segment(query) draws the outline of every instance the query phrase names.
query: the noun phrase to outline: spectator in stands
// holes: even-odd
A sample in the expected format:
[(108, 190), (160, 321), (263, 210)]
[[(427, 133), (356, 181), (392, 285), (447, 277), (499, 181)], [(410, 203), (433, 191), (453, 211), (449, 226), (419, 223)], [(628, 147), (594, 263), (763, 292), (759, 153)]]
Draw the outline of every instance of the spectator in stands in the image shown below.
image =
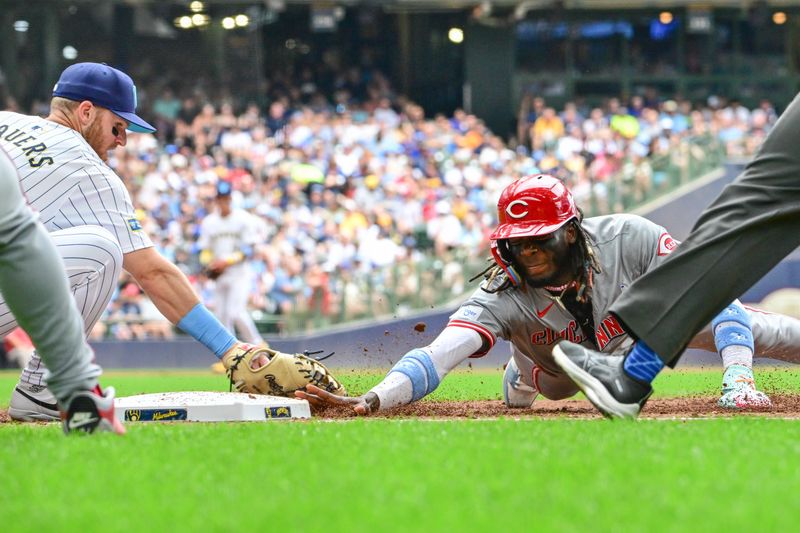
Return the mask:
[(533, 152), (538, 152), (555, 149), (554, 148), (559, 138), (564, 135), (565, 130), (563, 122), (552, 107), (546, 107), (541, 114), (536, 120), (530, 130), (531, 146)]
[(545, 100), (539, 96), (534, 96), (530, 91), (526, 91), (522, 97), (517, 119), (517, 143), (526, 146), (531, 146), (531, 139), (529, 133), (530, 129), (542, 113), (544, 109)]
[(182, 108), (182, 103), (175, 95), (171, 87), (166, 87), (154, 101), (152, 106), (152, 110), (155, 117), (155, 125), (157, 129), (157, 135), (160, 142), (164, 144), (171, 142), (175, 134), (176, 123)]

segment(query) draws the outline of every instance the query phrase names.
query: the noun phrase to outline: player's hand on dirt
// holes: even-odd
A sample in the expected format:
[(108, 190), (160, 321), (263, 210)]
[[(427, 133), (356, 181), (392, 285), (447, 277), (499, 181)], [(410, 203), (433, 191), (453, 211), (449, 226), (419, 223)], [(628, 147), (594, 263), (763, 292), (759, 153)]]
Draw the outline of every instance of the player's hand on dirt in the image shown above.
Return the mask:
[(302, 390), (295, 391), (295, 397), (307, 400), (314, 408), (323, 408), (329, 406), (348, 406), (352, 408), (355, 413), (362, 416), (371, 414), (379, 409), (379, 398), (375, 393), (369, 392), (364, 395), (356, 397), (352, 397), (337, 395), (324, 390), (316, 386), (309, 384)]

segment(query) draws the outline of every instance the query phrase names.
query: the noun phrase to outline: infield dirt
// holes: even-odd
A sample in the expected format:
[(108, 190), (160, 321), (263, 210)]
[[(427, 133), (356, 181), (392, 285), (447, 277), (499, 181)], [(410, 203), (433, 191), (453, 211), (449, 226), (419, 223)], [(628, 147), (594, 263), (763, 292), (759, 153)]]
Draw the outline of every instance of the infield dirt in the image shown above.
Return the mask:
[[(461, 401), (424, 401), (374, 414), (369, 418), (394, 419), (420, 418), (425, 419), (488, 419), (505, 417), (516, 418), (562, 418), (589, 419), (602, 417), (587, 400), (574, 400), (554, 401), (537, 399), (531, 408), (517, 409), (509, 409), (499, 400)], [(639, 418), (696, 418), (746, 416), (760, 416), (786, 418), (800, 418), (800, 395), (772, 394), (773, 407), (764, 411), (755, 409), (738, 411), (717, 407), (717, 396), (655, 399), (648, 401)], [(353, 418), (358, 416), (348, 407), (329, 407), (313, 412), (314, 419), (331, 420)], [(0, 423), (13, 423), (5, 409), (0, 409)]]
[[(371, 415), (374, 418), (394, 418), (477, 419), (507, 417), (544, 418), (598, 418), (602, 417), (587, 400), (574, 400), (554, 401), (537, 399), (531, 408), (523, 409), (509, 409), (499, 400), (463, 401), (424, 401)], [(716, 403), (718, 396), (654, 399), (649, 401), (641, 413), (641, 418), (684, 418), (719, 417), (748, 415), (771, 416), (786, 418), (800, 418), (800, 395), (772, 395), (773, 407), (767, 410), (734, 411), (718, 407)], [(314, 413), (314, 417), (320, 419), (336, 419), (356, 417), (350, 408), (332, 407)]]

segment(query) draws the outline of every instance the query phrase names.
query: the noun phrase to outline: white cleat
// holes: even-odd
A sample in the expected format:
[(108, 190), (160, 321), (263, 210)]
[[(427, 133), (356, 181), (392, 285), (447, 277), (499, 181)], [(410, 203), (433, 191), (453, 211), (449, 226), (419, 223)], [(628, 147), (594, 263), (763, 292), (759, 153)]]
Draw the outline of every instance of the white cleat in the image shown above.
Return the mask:
[(747, 410), (751, 409), (758, 410), (770, 409), (772, 406), (772, 402), (766, 394), (760, 391), (754, 390), (737, 390), (724, 394), (718, 401), (718, 405), (723, 408), (738, 410)]
[(47, 388), (41, 387), (30, 387), (18, 384), (13, 391), (10, 402), (8, 413), (13, 420), (29, 422), (34, 421), (60, 421), (60, 415), (58, 406), (55, 398)]
[(719, 406), (726, 409), (741, 410), (753, 409), (758, 410), (770, 409), (772, 406), (772, 402), (766, 394), (756, 389), (753, 373), (751, 369), (742, 365), (731, 365), (725, 372), (723, 377), (722, 396), (717, 402)]

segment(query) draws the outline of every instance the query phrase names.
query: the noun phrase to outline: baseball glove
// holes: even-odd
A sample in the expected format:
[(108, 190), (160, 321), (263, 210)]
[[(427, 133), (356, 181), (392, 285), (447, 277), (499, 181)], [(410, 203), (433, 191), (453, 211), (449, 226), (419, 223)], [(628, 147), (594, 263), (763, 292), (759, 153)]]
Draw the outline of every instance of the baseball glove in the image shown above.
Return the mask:
[(204, 268), (204, 272), (207, 277), (212, 280), (215, 280), (221, 276), (225, 271), (228, 265), (225, 261), (215, 260), (210, 263)]
[[(240, 344), (226, 354), (222, 359), (232, 386), (240, 392), (291, 397), (296, 390), (303, 390), (308, 384), (312, 384), (331, 393), (344, 396), (347, 391), (322, 363), (304, 354), (288, 354), (276, 351), (263, 345), (259, 346)], [(251, 368), (252, 361), (263, 354), (269, 360), (258, 369)]]

